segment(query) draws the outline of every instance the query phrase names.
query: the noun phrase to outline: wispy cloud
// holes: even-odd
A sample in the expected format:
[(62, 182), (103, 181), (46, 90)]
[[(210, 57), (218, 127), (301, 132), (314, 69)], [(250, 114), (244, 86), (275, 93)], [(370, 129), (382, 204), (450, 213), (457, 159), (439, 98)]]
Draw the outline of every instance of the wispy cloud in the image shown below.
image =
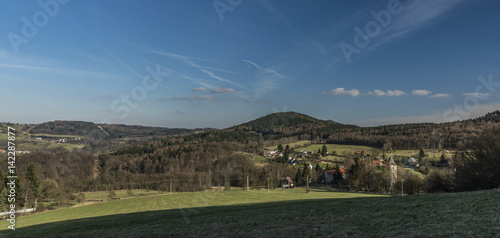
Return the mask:
[(235, 90), (231, 88), (214, 88), (209, 92), (217, 94), (232, 93), (236, 93), (236, 90)]
[(463, 93), (463, 96), (470, 96), (480, 98), (486, 98), (492, 95), (488, 93), (482, 93), (474, 92), (472, 93)]
[(329, 92), (324, 93), (324, 94), (335, 95), (346, 95), (356, 97), (360, 95), (360, 91), (357, 89), (346, 90), (343, 88), (337, 88), (335, 89), (334, 89)]
[(236, 72), (223, 69), (220, 69), (201, 65), (194, 62), (195, 60), (200, 61), (218, 62), (219, 61), (206, 59), (187, 56), (166, 52), (150, 50), (147, 52), (149, 52), (165, 56), (176, 59), (181, 61), (185, 64), (193, 67), (199, 70), (206, 75), (221, 82), (227, 83), (236, 87), (241, 88), (245, 88), (240, 84), (232, 81), (216, 74), (212, 71), (218, 71), (227, 73), (238, 74)]
[(429, 25), (433, 22), (435, 22), (438, 17), (441, 17), (447, 13), (464, 0), (450, 0), (444, 1), (423, 0), (419, 1), (410, 1), (402, 4), (403, 6), (403, 11), (397, 15), (393, 15), (392, 19), (386, 30), (381, 33), (379, 38), (370, 47), (370, 49), (374, 49), (392, 40), (414, 32), (423, 28)]
[(263, 67), (249, 60), (241, 60), (244, 62), (252, 64), (255, 67), (259, 70), (261, 70), (268, 73), (273, 76), (276, 77), (284, 79), (286, 79), (286, 77), (276, 71), (272, 69)]
[(449, 96), (451, 95), (442, 93), (439, 93), (435, 94), (429, 97), (434, 98), (442, 98), (451, 97)]
[(244, 62), (249, 64), (249, 69), (251, 64), (256, 70), (254, 78), (251, 82), (254, 88), (253, 91), (253, 98), (251, 101), (259, 100), (262, 96), (275, 90), (280, 86), (279, 81), (287, 78), (287, 77), (273, 69), (269, 67), (264, 67), (252, 61), (248, 60), (241, 60)]
[(190, 89), (193, 91), (200, 92), (206, 91), (206, 88), (204, 87), (196, 87), (198, 88), (194, 88)]
[(192, 101), (196, 100), (209, 101), (216, 101), (216, 98), (206, 95), (202, 95), (204, 96), (187, 97), (175, 97), (172, 99), (179, 101)]
[(432, 93), (431, 91), (427, 90), (412, 90), (412, 94), (414, 95), (421, 96), (426, 96)]

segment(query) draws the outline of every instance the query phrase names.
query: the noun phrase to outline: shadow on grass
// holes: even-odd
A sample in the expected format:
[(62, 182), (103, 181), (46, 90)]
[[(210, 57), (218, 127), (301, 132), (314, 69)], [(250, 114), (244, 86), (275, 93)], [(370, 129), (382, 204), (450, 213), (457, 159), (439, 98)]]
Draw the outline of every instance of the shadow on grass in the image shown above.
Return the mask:
[(410, 237), (435, 235), (440, 236), (496, 236), (500, 230), (500, 207), (497, 202), (500, 197), (500, 191), (493, 191), (485, 195), (478, 192), (458, 195), (454, 194), (450, 195), (445, 194), (402, 197), (376, 197), (354, 198), (315, 199), (223, 206), (215, 206), (142, 212), (104, 216), (55, 222), (20, 228), (13, 231), (2, 231), (0, 235), (4, 237), (281, 237), (285, 236), (292, 237), (383, 237), (406, 236)]

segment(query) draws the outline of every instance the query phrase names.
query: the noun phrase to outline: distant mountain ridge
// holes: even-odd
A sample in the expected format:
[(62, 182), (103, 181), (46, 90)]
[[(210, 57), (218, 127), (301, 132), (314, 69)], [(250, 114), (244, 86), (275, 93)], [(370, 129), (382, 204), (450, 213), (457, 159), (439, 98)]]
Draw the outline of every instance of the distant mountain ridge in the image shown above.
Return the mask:
[(208, 131), (213, 129), (196, 129), (174, 128), (156, 127), (132, 125), (112, 124), (98, 124), (90, 122), (80, 121), (54, 121), (50, 122), (47, 122), (35, 125), (28, 131), (32, 134), (40, 134), (63, 135), (85, 136), (90, 135), (94, 137), (109, 137), (114, 138), (118, 137), (157, 136), (166, 136), (184, 134), (193, 133), (199, 131)]

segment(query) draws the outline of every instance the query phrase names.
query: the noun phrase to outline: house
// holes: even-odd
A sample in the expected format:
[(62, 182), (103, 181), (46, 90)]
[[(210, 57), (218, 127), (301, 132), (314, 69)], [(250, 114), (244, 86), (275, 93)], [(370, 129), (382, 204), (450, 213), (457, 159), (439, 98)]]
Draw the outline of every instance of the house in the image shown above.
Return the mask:
[(362, 157), (364, 153), (363, 151), (355, 151), (354, 154), (354, 156), (361, 156)]
[(408, 159), (408, 161), (411, 165), (411, 163), (416, 164), (417, 162), (418, 161), (414, 158), (412, 157)]
[(297, 163), (297, 161), (294, 157), (289, 163), (292, 165), (296, 165)]
[(289, 177), (287, 177), (284, 179), (283, 188), (293, 188), (294, 184), (293, 186), (293, 180)]
[(277, 153), (277, 149), (265, 149), (264, 152), (264, 156), (268, 157), (272, 156)]
[(1, 154), (2, 153), (5, 153), (5, 149), (0, 149)]
[(325, 171), (325, 181), (328, 185), (329, 184), (334, 181), (335, 181), (336, 178), (335, 177), (338, 173), (339, 171), (341, 175), (342, 180), (343, 179), (347, 179), (347, 174), (344, 168), (340, 167), (338, 172), (337, 169), (333, 169)]
[(375, 158), (374, 158), (372, 162), (374, 164), (377, 166), (382, 166), (383, 164), (383, 159)]
[(312, 170), (313, 168), (313, 167), (310, 163), (308, 166), (309, 170)]

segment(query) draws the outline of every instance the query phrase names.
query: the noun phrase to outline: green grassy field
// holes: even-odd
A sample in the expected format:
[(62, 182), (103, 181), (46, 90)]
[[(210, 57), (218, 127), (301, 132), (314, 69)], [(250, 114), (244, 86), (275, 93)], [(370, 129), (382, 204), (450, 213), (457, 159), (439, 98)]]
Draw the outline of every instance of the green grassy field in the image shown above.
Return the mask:
[[(289, 145), (290, 147), (294, 147), (294, 148), (298, 146), (300, 147), (308, 144), (311, 144), (312, 142), (308, 140), (301, 140), (303, 141), (298, 141), (293, 143), (283, 144), (283, 146)], [(271, 146), (265, 147), (269, 149), (273, 149), (277, 148), (278, 145), (273, 145), (275, 146)]]
[(432, 236), (445, 237), (496, 237), (500, 231), (500, 190), (460, 193), (438, 194), (399, 197), (379, 196), (367, 194), (334, 192), (324, 189), (313, 189), (310, 194), (301, 189), (292, 190), (256, 191), (237, 191), (180, 193), (119, 200), (79, 207), (64, 209), (18, 218), (16, 231), (7, 230), (7, 221), (0, 221), (0, 236), (5, 237), (284, 237), (428, 237)]
[[(353, 145), (329, 144), (325, 144), (327, 148), (327, 151), (331, 154), (334, 150), (338, 155), (342, 155), (345, 151), (348, 155), (353, 155), (354, 152), (359, 150), (364, 151), (366, 155), (367, 154), (381, 153), (382, 150), (380, 148), (374, 147), (365, 146)], [(295, 151), (299, 152), (302, 150), (310, 150), (316, 153), (318, 149), (322, 150), (323, 144), (315, 144), (304, 148), (296, 149)]]
[[(116, 198), (120, 198), (120, 199), (124, 198), (128, 198), (142, 196), (157, 195), (161, 194), (165, 194), (168, 192), (163, 192), (152, 190), (143, 190), (135, 189), (130, 191), (133, 193), (130, 196), (127, 192), (127, 190), (115, 190), (115, 192)], [(101, 191), (99, 192), (85, 192), (85, 199), (88, 200), (95, 200), (100, 199), (109, 200), (109, 192), (105, 191)], [(77, 195), (79, 194), (74, 194)]]

